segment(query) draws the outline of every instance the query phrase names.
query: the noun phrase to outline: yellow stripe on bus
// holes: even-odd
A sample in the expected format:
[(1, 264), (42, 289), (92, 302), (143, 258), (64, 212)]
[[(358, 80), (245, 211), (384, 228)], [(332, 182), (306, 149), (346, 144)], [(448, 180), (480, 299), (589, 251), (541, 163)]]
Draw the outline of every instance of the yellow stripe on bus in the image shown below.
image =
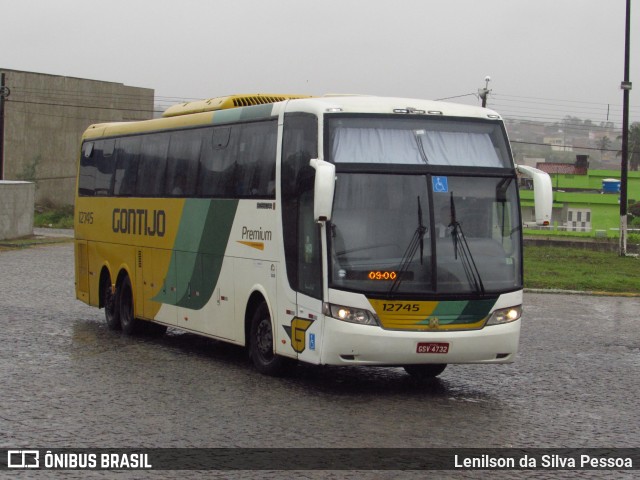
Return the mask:
[(237, 241), (238, 243), (260, 250), (264, 250), (265, 246), (263, 242), (243, 241)]

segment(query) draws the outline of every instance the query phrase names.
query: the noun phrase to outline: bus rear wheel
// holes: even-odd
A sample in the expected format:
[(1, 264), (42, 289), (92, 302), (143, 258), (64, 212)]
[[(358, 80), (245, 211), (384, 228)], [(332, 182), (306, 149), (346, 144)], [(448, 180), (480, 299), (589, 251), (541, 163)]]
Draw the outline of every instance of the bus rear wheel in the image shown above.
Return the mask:
[(422, 365), (408, 365), (404, 366), (405, 371), (413, 377), (417, 379), (425, 379), (434, 378), (441, 374), (446, 368), (447, 364), (424, 364)]
[(102, 296), (102, 304), (105, 310), (105, 318), (108, 328), (112, 330), (117, 330), (121, 329), (121, 325), (119, 313), (117, 307), (117, 294), (114, 290), (109, 280), (104, 280), (101, 288)]
[(128, 276), (125, 276), (122, 281), (118, 289), (117, 299), (117, 309), (119, 314), (121, 327), (124, 333), (128, 335), (134, 335), (138, 330), (139, 322), (135, 317), (133, 298), (133, 294), (130, 280)]
[(289, 362), (284, 358), (274, 353), (274, 338), (271, 319), (267, 305), (264, 302), (259, 305), (254, 314), (251, 323), (249, 342), (249, 354), (254, 365), (260, 373), (272, 376), (278, 376), (284, 374)]

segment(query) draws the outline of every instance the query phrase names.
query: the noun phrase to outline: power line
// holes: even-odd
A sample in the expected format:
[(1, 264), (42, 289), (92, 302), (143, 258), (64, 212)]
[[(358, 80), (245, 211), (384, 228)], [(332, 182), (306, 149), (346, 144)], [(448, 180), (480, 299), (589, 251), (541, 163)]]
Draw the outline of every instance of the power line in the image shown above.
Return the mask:
[[(608, 123), (613, 124), (617, 123), (606, 119), (604, 111), (590, 110), (594, 106), (605, 107), (603, 103), (553, 99), (538, 97), (518, 96), (492, 93), (492, 98), (498, 100), (491, 103), (491, 107), (499, 111), (503, 109), (503, 118), (507, 121), (552, 123), (568, 129), (584, 131), (609, 131)], [(180, 97), (158, 96), (154, 98), (154, 104), (156, 108), (145, 109), (126, 101), (140, 98), (137, 94), (117, 93), (93, 93), (71, 92), (59, 90), (29, 89), (19, 89), (12, 91), (13, 99), (7, 99), (7, 103), (99, 110), (107, 110), (124, 111), (151, 114), (164, 113), (166, 103), (172, 105), (194, 99)], [(583, 124), (567, 121), (567, 117), (580, 118), (586, 114), (595, 123)], [(99, 101), (121, 102), (121, 106), (105, 106), (81, 104), (84, 102)], [(448, 100), (473, 96), (477, 97), (477, 93), (466, 93), (459, 95), (440, 98), (439, 101)], [(15, 93), (27, 98), (27, 93), (31, 93), (35, 97), (42, 97), (49, 100), (43, 100), (15, 99)], [(617, 114), (618, 105), (608, 105), (610, 117), (612, 107)], [(60, 114), (59, 118), (78, 118)], [(534, 105), (528, 104), (529, 100), (535, 101)], [(557, 114), (564, 113), (563, 117)], [(41, 115), (57, 116), (51, 114)], [(634, 107), (640, 111), (640, 107)]]
[(460, 98), (471, 96), (477, 97), (479, 95), (476, 93), (467, 93), (469, 94), (465, 94), (447, 97), (435, 99), (435, 101), (442, 101)]
[(71, 104), (67, 104), (44, 102), (38, 102), (18, 100), (7, 100), (7, 103), (15, 103), (35, 105), (53, 106), (57, 107), (70, 108), (82, 108), (86, 109), (107, 110), (129, 111), (151, 113), (156, 113), (155, 110), (142, 109), (138, 109), (118, 107), (95, 106), (85, 105)]
[[(571, 148), (577, 150), (585, 150), (605, 152), (614, 152), (619, 153), (619, 149), (613, 149), (607, 148), (603, 149), (595, 147), (569, 146), (571, 145), (558, 145), (546, 143), (534, 142), (520, 141), (510, 140), (510, 143), (515, 144), (520, 144), (540, 146), (544, 146), (562, 148)], [(629, 153), (640, 153), (640, 151), (632, 151)]]

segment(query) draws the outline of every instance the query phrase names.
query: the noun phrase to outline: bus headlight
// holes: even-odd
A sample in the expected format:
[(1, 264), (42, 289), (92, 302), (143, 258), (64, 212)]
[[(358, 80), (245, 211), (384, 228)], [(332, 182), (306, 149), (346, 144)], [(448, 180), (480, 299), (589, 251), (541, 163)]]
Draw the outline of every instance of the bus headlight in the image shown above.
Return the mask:
[(347, 322), (364, 325), (369, 325), (378, 326), (379, 322), (377, 316), (373, 313), (365, 309), (350, 307), (325, 303), (324, 306), (324, 314), (333, 318)]
[(487, 326), (508, 323), (518, 320), (521, 316), (522, 312), (522, 305), (511, 307), (494, 311), (486, 324)]

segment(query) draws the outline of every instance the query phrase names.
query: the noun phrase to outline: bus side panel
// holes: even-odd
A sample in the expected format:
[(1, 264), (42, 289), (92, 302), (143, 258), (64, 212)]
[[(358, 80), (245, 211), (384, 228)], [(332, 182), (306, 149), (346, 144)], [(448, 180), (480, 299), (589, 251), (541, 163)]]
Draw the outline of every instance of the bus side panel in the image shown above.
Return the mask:
[(86, 303), (90, 303), (89, 294), (89, 268), (87, 246), (87, 241), (75, 241), (75, 260), (76, 294), (76, 298)]
[[(167, 269), (175, 253), (170, 250), (150, 248), (140, 248), (137, 253), (138, 257), (138, 261), (136, 274), (137, 282), (137, 302), (141, 305), (142, 317), (150, 320), (155, 319), (161, 307), (164, 302), (175, 304), (176, 298), (175, 279), (167, 278), (172, 272)], [(171, 324), (175, 324), (174, 320)]]
[(237, 213), (230, 234), (225, 255), (225, 264), (229, 258), (233, 256), (233, 270), (228, 278), (235, 294), (232, 298), (235, 308), (235, 320), (233, 324), (233, 334), (235, 339), (245, 345), (245, 314), (251, 319), (253, 311), (247, 309), (257, 306), (252, 301), (252, 295), (260, 295), (266, 302), (271, 312), (275, 347), (279, 346), (282, 339), (277, 324), (278, 315), (277, 288), (279, 241), (281, 237), (277, 229), (277, 218), (279, 214), (276, 208), (276, 202), (272, 200), (246, 200), (239, 203)]
[[(196, 263), (195, 268), (199, 273), (190, 277), (191, 285), (187, 285), (185, 306), (178, 307), (177, 326), (187, 330), (199, 332), (238, 344), (244, 344), (244, 338), (242, 333), (241, 322), (236, 321), (235, 315), (234, 274), (234, 258), (205, 254), (199, 254), (194, 257)], [(218, 279), (206, 304), (200, 308), (198, 304), (201, 296), (207, 294), (205, 277), (219, 270)], [(193, 304), (194, 308), (188, 308), (189, 302)]]
[[(244, 339), (242, 325), (242, 320), (238, 321), (237, 317), (241, 317), (244, 310), (240, 311), (236, 309), (235, 301), (236, 296), (235, 291), (234, 279), (236, 274), (235, 267), (235, 259), (231, 257), (224, 257), (222, 261), (222, 266), (218, 282), (215, 288), (212, 300), (210, 303), (214, 308), (209, 319), (211, 327), (211, 333), (216, 336), (228, 339), (240, 345), (244, 344)], [(210, 265), (212, 259), (209, 259), (206, 265)]]
[(271, 312), (274, 338), (274, 347), (277, 351), (282, 342), (288, 339), (282, 329), (278, 328), (277, 321), (278, 316), (277, 283), (278, 264), (272, 261), (255, 259), (235, 258), (235, 265), (236, 318), (235, 325), (235, 335), (241, 338), (244, 344), (244, 317), (251, 295), (255, 292), (259, 292), (265, 299)]

